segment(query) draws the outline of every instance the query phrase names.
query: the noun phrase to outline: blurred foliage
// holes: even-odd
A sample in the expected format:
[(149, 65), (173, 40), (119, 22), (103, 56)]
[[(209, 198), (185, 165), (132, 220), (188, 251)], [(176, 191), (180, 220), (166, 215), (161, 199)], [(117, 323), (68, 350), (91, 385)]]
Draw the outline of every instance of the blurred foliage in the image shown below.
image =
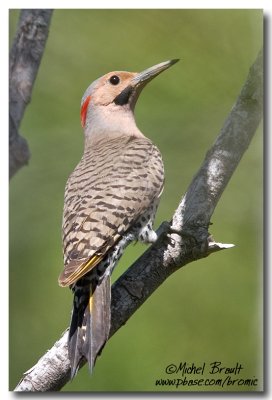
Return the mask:
[[(59, 337), (69, 323), (72, 301), (70, 290), (58, 287), (57, 278), (62, 268), (61, 227), (64, 186), (68, 176), (80, 158), (83, 146), (83, 137), (80, 125), (79, 112), (81, 97), (88, 85), (96, 78), (112, 70), (139, 71), (167, 59), (180, 58), (180, 62), (161, 75), (145, 88), (136, 106), (136, 119), (141, 130), (158, 145), (164, 158), (166, 173), (166, 185), (157, 216), (157, 224), (171, 217), (181, 197), (200, 165), (209, 147), (213, 143), (245, 80), (249, 69), (262, 45), (262, 10), (94, 10), (56, 10), (53, 15), (49, 38), (34, 89), (31, 103), (28, 107), (20, 130), (29, 142), (32, 155), (29, 165), (21, 170), (12, 180), (10, 186), (10, 390), (14, 388), (23, 373), (32, 366)], [(178, 391), (175, 387), (155, 386), (155, 379), (180, 377), (167, 375), (164, 370), (168, 364), (183, 362), (207, 363), (217, 360), (230, 367), (239, 362), (244, 366), (239, 378), (260, 378), (258, 388), (235, 387), (235, 390), (260, 390), (262, 386), (262, 131), (261, 126), (219, 202), (212, 220), (211, 232), (217, 241), (235, 243), (236, 248), (215, 254), (178, 271), (163, 284), (117, 334), (109, 341), (97, 363), (93, 376), (89, 376), (88, 368), (84, 367), (72, 383), (67, 384), (63, 391)], [(146, 247), (138, 244), (128, 248), (114, 273), (115, 280)], [(11, 10), (10, 15), (10, 45), (14, 35), (19, 14), (18, 10)], [(218, 390), (215, 386), (201, 390)], [(234, 391), (232, 386), (223, 389)], [(185, 391), (193, 388), (178, 388)]]

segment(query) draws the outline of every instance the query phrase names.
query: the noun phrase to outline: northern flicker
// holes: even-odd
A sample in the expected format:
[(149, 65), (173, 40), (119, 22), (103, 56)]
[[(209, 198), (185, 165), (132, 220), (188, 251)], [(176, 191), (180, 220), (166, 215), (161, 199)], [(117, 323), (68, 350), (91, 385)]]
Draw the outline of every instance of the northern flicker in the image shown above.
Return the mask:
[(154, 144), (142, 134), (135, 124), (134, 108), (140, 92), (149, 81), (179, 60), (172, 60), (158, 64), (139, 73), (132, 73), (121, 71), (111, 72), (99, 78), (90, 85), (83, 96), (81, 104), (81, 122), (85, 136), (84, 154), (79, 163), (68, 179), (65, 189), (63, 220), (63, 241), (64, 269), (59, 278), (59, 286), (69, 286), (74, 294), (73, 308), (68, 341), (68, 349), (71, 366), (71, 379), (76, 373), (83, 358), (87, 360), (91, 372), (98, 355), (109, 337), (111, 296), (110, 277), (113, 270), (127, 245), (134, 241), (140, 240), (145, 243), (154, 243), (158, 237), (153, 228), (153, 222), (164, 183), (164, 168), (160, 152)]

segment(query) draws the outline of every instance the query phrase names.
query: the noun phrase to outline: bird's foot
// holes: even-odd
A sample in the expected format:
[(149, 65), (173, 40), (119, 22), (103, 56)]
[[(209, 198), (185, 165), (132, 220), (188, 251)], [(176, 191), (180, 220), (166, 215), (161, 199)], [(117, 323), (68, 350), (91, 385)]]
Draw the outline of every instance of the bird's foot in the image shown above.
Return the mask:
[(163, 221), (159, 227), (156, 232), (158, 237), (171, 235), (174, 234), (180, 236), (185, 239), (193, 239), (196, 243), (197, 241), (197, 240), (193, 234), (188, 231), (182, 229), (182, 230), (177, 229), (173, 228), (170, 222), (168, 221)]
[(201, 239), (195, 235), (191, 231), (184, 229), (179, 230), (172, 227), (170, 222), (164, 220), (156, 232), (159, 238), (163, 239), (167, 238), (174, 247), (178, 239), (171, 235), (177, 235), (182, 238), (183, 242), (183, 246), (191, 250), (194, 256), (198, 259), (199, 254), (202, 254), (208, 251), (209, 243), (214, 241), (212, 237), (205, 228), (205, 234), (202, 234), (202, 238)]

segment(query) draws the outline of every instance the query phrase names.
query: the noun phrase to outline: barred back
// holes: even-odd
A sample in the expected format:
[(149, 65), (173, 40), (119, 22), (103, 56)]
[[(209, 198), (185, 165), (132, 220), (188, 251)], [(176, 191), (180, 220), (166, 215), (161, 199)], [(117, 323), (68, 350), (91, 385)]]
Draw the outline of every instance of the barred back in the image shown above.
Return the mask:
[(69, 178), (66, 185), (63, 219), (63, 248), (65, 268), (59, 279), (61, 285), (66, 286), (75, 282), (101, 261), (104, 256), (120, 239), (125, 232), (130, 229), (140, 216), (157, 201), (163, 189), (164, 175), (163, 165), (160, 153), (156, 146), (147, 138), (122, 136), (107, 140), (103, 139), (86, 146), (83, 157)]

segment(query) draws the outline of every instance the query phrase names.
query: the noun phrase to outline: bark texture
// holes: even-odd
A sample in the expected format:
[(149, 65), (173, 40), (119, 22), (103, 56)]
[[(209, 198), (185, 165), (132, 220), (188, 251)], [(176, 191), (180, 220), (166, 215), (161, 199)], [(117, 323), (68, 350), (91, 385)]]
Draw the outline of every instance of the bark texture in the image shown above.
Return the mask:
[(21, 10), (17, 31), (10, 53), (9, 80), (9, 174), (10, 178), (24, 165), (28, 163), (30, 156), (30, 152), (27, 142), (19, 133), (19, 127), (23, 117), (25, 109), (30, 100), (33, 87), (44, 51), (49, 31), (49, 27), (52, 14), (52, 10), (35, 9), (31, 10)]

